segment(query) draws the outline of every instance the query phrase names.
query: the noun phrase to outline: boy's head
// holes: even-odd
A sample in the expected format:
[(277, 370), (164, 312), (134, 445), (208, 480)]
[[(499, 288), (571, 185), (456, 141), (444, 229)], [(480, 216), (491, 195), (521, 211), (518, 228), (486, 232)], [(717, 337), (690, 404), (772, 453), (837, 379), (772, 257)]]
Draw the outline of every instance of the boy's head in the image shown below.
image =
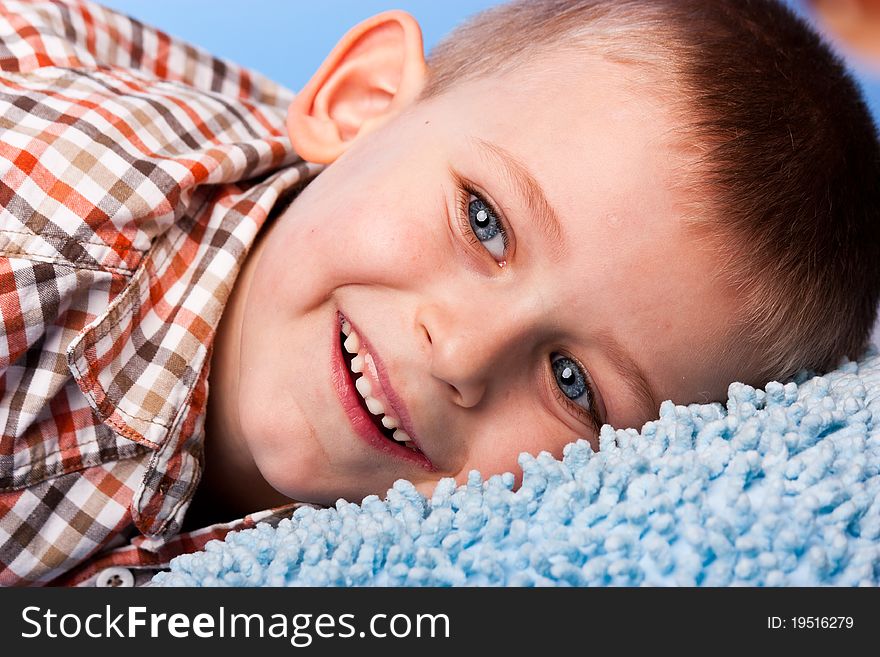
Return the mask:
[[(257, 497), (257, 478), (291, 498), (326, 503), (383, 491), (399, 477), (429, 493), (439, 477), (515, 470), (518, 452), (560, 451), (577, 436), (597, 442), (598, 425), (637, 426), (655, 416), (662, 399), (690, 403), (722, 398), (729, 382), (784, 378), (800, 367), (829, 368), (843, 355), (857, 356), (869, 333), (880, 283), (877, 248), (878, 154), (873, 125), (849, 78), (831, 55), (784, 9), (766, 2), (523, 1), (488, 13), (453, 33), (425, 65), (418, 25), (406, 14), (390, 11), (363, 23), (346, 35), (291, 106), (288, 123), (292, 144), (305, 159), (330, 164), (263, 233), (238, 277), (214, 347), (207, 437), (238, 461)], [(393, 444), (393, 424), (406, 429), (419, 450)]]

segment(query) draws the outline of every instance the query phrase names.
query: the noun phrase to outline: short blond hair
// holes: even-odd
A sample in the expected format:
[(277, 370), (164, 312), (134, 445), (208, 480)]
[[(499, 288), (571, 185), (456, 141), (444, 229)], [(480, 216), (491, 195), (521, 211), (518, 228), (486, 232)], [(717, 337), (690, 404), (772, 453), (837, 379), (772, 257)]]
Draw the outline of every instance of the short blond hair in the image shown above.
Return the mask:
[(840, 60), (807, 24), (779, 2), (764, 0), (521, 0), (484, 11), (460, 26), (435, 47), (428, 59), (429, 77), (422, 98), (434, 97), (459, 82), (536, 64), (541, 54), (561, 49), (585, 49), (611, 59), (652, 69), (654, 83), (671, 85), (681, 129), (700, 155), (694, 162), (696, 184), (688, 222), (697, 238), (710, 241), (718, 251), (719, 274), (742, 300), (742, 311), (722, 358), (742, 360), (741, 379), (759, 386), (771, 379), (784, 380), (800, 370), (826, 371), (838, 365), (842, 357), (858, 358), (867, 346), (880, 298), (880, 153), (876, 127), (857, 86)]

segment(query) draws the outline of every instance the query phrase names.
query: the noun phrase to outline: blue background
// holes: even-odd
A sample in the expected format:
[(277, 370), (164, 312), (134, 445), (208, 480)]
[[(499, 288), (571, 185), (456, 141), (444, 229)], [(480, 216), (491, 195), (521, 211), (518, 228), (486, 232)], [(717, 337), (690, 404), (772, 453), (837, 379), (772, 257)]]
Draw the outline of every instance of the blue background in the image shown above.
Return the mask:
[[(417, 0), (102, 0), (104, 4), (205, 48), (211, 52), (259, 71), (294, 90), (301, 88), (342, 35), (359, 21), (389, 8), (401, 8), (413, 14), (421, 24), (427, 49), (465, 17), (487, 7), (499, 4), (498, 0), (447, 0), (439, 1)], [(880, 73), (870, 73), (863, 68), (856, 70), (875, 115), (880, 118)], [(787, 0), (797, 8), (797, 0)]]
[(402, 9), (414, 15), (422, 27), (426, 49), (430, 47), (459, 22), (472, 13), (499, 4), (499, 0), (448, 0), (438, 1), (416, 0), (98, 0), (101, 4), (116, 9), (207, 49), (213, 54), (230, 59), (262, 73), (294, 90), (302, 87), (344, 33), (363, 19), (392, 8)]

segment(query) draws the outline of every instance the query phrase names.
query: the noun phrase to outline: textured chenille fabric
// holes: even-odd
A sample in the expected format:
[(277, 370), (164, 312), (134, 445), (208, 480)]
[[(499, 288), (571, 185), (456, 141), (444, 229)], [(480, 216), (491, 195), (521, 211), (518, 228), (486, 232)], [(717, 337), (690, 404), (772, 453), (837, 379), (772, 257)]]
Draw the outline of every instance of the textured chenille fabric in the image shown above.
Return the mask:
[(339, 500), (332, 509), (302, 508), (281, 522), (230, 534), (197, 553), (181, 555), (151, 581), (153, 586), (530, 586), (814, 586), (878, 587), (880, 576), (880, 355), (874, 350), (857, 362), (845, 362), (823, 377), (801, 372), (787, 383), (769, 382), (763, 390), (732, 382), (726, 403), (676, 405), (667, 399), (659, 408), (659, 419), (646, 422), (641, 429), (602, 427), (598, 453), (583, 439), (567, 445), (560, 460), (547, 453), (519, 455), (522, 477), (518, 490), (512, 472), (484, 478), (473, 470), (464, 486), (449, 477), (440, 481), (430, 497), (422, 496), (409, 481), (398, 480), (383, 499), (372, 494), (356, 504)]
[(318, 170), (295, 155), (284, 130), (284, 116), (293, 94), (268, 80), (99, 5), (73, 0), (4, 2), (0, 2), (0, 437), (0, 585), (91, 583), (106, 567), (122, 565), (143, 573), (230, 531), (290, 514), (291, 508), (268, 510), (237, 522), (180, 534), (180, 526), (201, 472), (211, 341), (235, 276), (261, 225)]

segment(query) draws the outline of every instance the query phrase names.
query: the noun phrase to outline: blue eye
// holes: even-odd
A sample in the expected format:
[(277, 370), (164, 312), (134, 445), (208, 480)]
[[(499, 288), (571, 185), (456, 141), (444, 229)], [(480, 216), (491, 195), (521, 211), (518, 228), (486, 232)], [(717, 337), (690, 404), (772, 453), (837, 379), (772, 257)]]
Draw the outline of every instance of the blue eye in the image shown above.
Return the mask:
[(571, 400), (576, 400), (588, 391), (586, 380), (578, 365), (572, 359), (562, 356), (558, 356), (552, 363), (554, 375), (559, 386), (563, 393)]
[(587, 376), (578, 363), (571, 358), (557, 354), (551, 357), (552, 370), (557, 387), (567, 400), (576, 404), (588, 412), (592, 421), (598, 426), (600, 422), (594, 394)]
[(471, 193), (469, 197), (467, 210), (470, 228), (476, 237), (497, 261), (503, 261), (507, 250), (507, 238), (503, 224), (491, 207), (480, 198)]

